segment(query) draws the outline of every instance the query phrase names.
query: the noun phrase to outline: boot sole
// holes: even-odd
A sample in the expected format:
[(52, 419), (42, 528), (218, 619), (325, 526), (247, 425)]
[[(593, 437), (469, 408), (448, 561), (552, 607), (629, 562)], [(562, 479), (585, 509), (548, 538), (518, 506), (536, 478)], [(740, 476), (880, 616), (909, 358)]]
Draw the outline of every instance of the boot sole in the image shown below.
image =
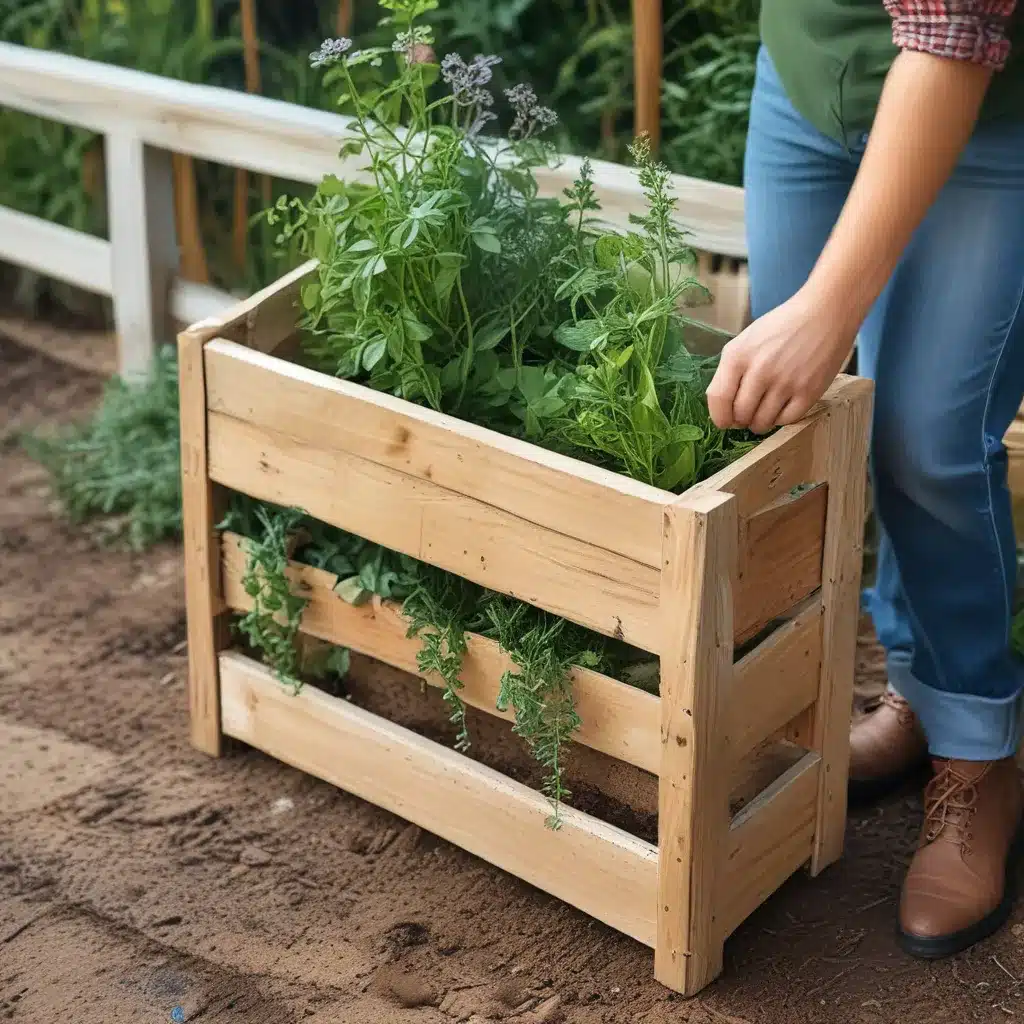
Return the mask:
[(929, 762), (923, 759), (901, 774), (871, 779), (863, 779), (849, 778), (847, 790), (849, 807), (858, 808), (877, 803), (889, 796), (905, 789), (925, 778)]
[(920, 959), (937, 960), (962, 952), (995, 933), (1008, 921), (1016, 900), (1016, 865), (1024, 854), (1024, 822), (1022, 822), (1007, 857), (1003, 900), (994, 910), (970, 927), (946, 936), (924, 938), (907, 933), (897, 926), (897, 935), (900, 947), (907, 953)]

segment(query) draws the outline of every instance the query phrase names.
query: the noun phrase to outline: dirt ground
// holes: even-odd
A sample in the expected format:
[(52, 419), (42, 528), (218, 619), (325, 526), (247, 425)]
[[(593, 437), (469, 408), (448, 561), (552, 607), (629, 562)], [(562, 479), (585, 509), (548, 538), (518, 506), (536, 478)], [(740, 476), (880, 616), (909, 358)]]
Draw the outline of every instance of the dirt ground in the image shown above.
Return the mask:
[[(99, 396), (99, 380), (0, 340), (0, 1019), (37, 1024), (93, 1020), (111, 1024), (194, 1020), (254, 1024), (491, 1024), (669, 1024), (877, 1024), (1024, 1020), (1024, 912), (999, 937), (956, 959), (927, 965), (902, 956), (892, 937), (899, 878), (915, 842), (921, 803), (912, 793), (850, 818), (846, 859), (816, 880), (798, 876), (766, 904), (728, 943), (725, 976), (695, 1000), (681, 1000), (653, 983), (651, 952), (518, 881), (374, 807), (238, 745), (217, 761), (194, 752), (186, 742), (184, 617), (179, 549), (169, 545), (141, 556), (106, 550), (55, 517), (40, 470), (20, 454), (12, 436), (27, 425), (79, 415)], [(866, 636), (861, 645), (861, 685), (880, 682), (878, 654)], [(354, 685), (378, 684), (380, 668), (357, 660)]]

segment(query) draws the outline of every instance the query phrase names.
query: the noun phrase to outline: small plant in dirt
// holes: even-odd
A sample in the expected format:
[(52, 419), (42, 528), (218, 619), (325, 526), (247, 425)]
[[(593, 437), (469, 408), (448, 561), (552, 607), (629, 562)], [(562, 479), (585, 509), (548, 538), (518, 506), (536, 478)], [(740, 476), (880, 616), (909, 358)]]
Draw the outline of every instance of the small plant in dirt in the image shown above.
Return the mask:
[(112, 379), (95, 414), (84, 423), (52, 434), (35, 433), (23, 439), (27, 452), (50, 471), (54, 491), (66, 514), (76, 523), (101, 516), (112, 538), (126, 540), (137, 550), (180, 534), (182, 521), (181, 506), (177, 362), (173, 347), (160, 350), (146, 379), (140, 383)]

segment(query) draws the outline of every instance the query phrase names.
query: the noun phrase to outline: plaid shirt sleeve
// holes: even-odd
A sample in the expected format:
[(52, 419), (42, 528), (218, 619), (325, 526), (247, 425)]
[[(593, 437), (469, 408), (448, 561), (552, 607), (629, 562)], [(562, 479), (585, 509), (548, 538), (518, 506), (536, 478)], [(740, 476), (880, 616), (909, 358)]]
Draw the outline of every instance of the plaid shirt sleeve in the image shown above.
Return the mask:
[(999, 69), (1003, 67), (1009, 54), (1010, 44), (1006, 34), (1007, 25), (1017, 6), (1016, 0), (882, 0), (893, 21), (893, 41), (899, 49), (913, 50)]

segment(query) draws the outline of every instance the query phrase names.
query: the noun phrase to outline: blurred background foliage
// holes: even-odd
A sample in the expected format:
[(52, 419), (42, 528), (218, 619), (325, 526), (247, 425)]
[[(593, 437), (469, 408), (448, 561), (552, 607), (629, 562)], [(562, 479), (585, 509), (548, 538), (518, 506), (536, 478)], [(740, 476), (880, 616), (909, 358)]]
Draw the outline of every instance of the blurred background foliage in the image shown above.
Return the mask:
[[(325, 36), (352, 35), (363, 46), (390, 42), (378, 25), (377, 0), (309, 0), (301, 4), (279, 0), (0, 0), (0, 40), (58, 51), (180, 79), (257, 92), (289, 102), (330, 109), (319, 75), (309, 68), (308, 55)], [(558, 144), (563, 151), (624, 161), (633, 126), (633, 57), (630, 0), (445, 0), (433, 16), (440, 52), (495, 53), (504, 58), (496, 76), (498, 89), (526, 80), (560, 113)], [(758, 0), (688, 0), (666, 6), (661, 155), (675, 172), (738, 185), (757, 42)], [(177, 156), (174, 170), (184, 276), (248, 293), (274, 280), (284, 269), (265, 224), (256, 215), (279, 191), (300, 192), (304, 188)], [(106, 233), (102, 141), (86, 132), (0, 108), (0, 204), (80, 230)], [(22, 270), (11, 275), (15, 297), (21, 307), (54, 301), (73, 310), (86, 300)]]

